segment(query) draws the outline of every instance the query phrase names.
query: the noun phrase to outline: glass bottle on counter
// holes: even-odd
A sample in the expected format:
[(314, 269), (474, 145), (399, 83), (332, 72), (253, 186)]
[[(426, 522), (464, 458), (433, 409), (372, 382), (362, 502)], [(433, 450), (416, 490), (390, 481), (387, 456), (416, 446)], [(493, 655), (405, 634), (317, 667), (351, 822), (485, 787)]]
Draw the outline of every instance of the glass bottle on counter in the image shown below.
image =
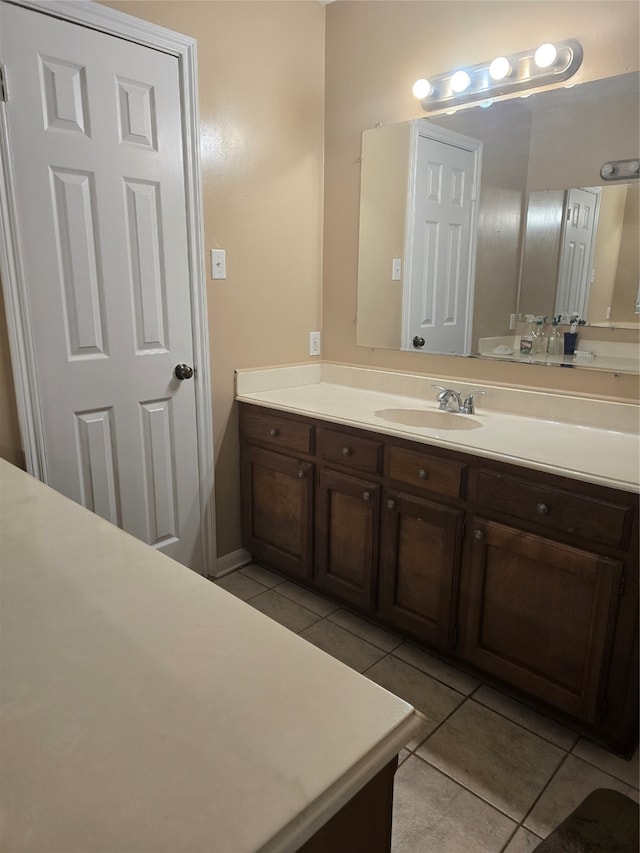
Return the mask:
[(563, 352), (563, 340), (558, 326), (561, 318), (560, 315), (552, 319), (552, 328), (549, 335), (547, 350), (549, 354), (556, 355), (561, 355)]
[(526, 315), (526, 324), (525, 329), (520, 338), (520, 353), (528, 355), (533, 352), (533, 340), (534, 342), (533, 332), (535, 319), (534, 315)]
[(533, 350), (534, 354), (545, 354), (547, 351), (547, 337), (544, 326), (547, 318), (545, 317), (536, 317), (536, 324), (532, 334), (533, 336)]

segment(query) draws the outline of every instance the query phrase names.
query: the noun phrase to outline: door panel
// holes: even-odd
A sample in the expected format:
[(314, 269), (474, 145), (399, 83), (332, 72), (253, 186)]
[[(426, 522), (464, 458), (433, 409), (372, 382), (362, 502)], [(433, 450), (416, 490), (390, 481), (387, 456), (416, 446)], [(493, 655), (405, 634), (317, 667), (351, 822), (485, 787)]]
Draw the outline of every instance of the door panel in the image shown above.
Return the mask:
[(0, 6), (1, 46), (12, 95), (6, 106), (26, 292), (26, 307), (33, 340), (41, 421), (43, 428), (46, 481), (53, 487), (169, 555), (201, 571), (199, 478), (194, 379), (181, 382), (172, 375), (176, 363), (194, 364), (191, 313), (191, 275), (187, 247), (187, 217), (178, 60), (174, 56), (3, 2)]
[(406, 298), (408, 303), (405, 347), (411, 348), (414, 337), (424, 339), (424, 352), (469, 354), (473, 260), (473, 243), (472, 226), (477, 153), (454, 144), (419, 135), (417, 141), (413, 194), (413, 243), (410, 250), (410, 273)]
[(586, 317), (592, 274), (593, 253), (598, 217), (600, 194), (600, 187), (584, 189), (576, 188), (567, 190), (565, 206), (565, 219), (562, 234), (562, 246), (560, 254), (555, 314), (576, 314), (580, 317)]

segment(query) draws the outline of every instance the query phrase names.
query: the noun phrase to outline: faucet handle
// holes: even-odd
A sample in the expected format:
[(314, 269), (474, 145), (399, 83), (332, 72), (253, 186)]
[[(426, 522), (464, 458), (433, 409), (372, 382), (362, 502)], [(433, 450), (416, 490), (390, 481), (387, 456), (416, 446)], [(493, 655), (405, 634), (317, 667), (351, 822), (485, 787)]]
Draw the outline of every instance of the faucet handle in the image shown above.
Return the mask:
[(437, 389), (441, 392), (438, 396), (439, 400), (444, 394), (452, 392), (451, 391), (451, 389), (445, 387), (437, 384), (432, 384), (432, 388), (433, 387)]
[(475, 396), (480, 395), (486, 394), (486, 391), (479, 389), (474, 389), (465, 396), (463, 403), (463, 409), (464, 413), (469, 414), (475, 414), (475, 408), (474, 404), (475, 400)]

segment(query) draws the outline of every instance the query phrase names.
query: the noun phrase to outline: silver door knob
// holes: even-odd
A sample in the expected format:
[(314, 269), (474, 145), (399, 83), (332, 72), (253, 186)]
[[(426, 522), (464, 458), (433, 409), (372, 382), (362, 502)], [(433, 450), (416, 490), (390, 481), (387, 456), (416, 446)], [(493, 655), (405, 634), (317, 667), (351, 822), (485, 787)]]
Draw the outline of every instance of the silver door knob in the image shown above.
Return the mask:
[(194, 371), (193, 367), (183, 363), (175, 365), (174, 372), (174, 376), (179, 380), (191, 379), (194, 375)]

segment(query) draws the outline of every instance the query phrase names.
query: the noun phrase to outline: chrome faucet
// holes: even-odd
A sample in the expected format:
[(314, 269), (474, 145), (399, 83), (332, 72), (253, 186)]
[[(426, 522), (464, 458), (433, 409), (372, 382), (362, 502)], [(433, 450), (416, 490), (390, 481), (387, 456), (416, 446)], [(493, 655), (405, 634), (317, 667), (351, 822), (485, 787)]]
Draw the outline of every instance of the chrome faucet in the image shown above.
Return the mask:
[(463, 400), (461, 393), (455, 390), (438, 385), (432, 385), (441, 392), (437, 395), (440, 410), (457, 413), (470, 414), (475, 414), (475, 396), (479, 394), (484, 394), (485, 392), (477, 389), (469, 393)]

